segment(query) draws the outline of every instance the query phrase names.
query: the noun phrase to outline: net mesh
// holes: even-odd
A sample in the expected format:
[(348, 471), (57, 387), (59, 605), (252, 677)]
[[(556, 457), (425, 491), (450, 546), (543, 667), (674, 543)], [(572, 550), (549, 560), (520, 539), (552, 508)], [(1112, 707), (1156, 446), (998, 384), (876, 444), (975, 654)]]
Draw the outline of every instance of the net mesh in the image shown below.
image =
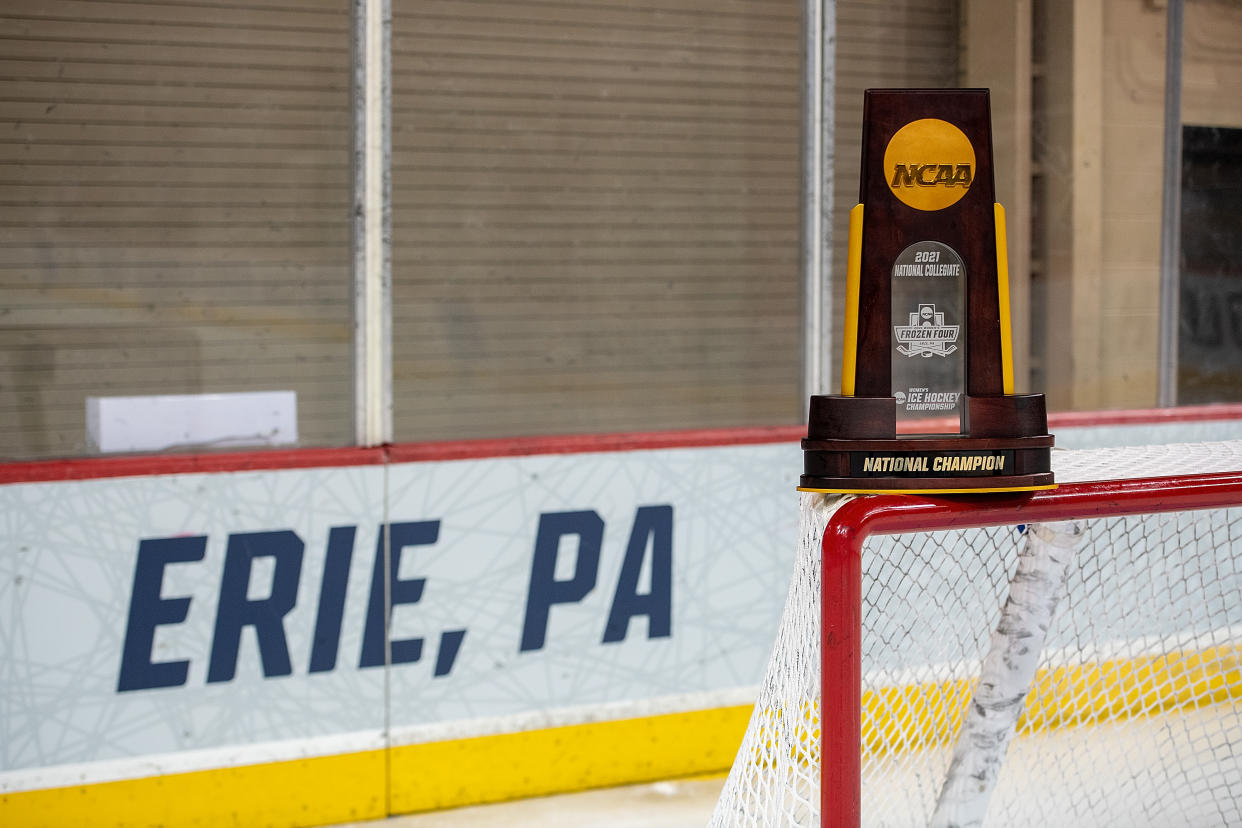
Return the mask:
[[(1070, 560), (1018, 722), (987, 805), (985, 825), (1242, 825), (1242, 689), (1242, 509), (1214, 509), (1074, 522)], [(921, 827), (932, 823), (960, 730), (1022, 555), (1032, 528), (1010, 526), (872, 537), (863, 549), (863, 620), (862, 798), (864, 825)], [(780, 631), (746, 736), (712, 818), (712, 825), (819, 825), (819, 543), (829, 519), (844, 499), (803, 493), (799, 553)], [(1057, 453), (1055, 469), (1061, 482), (1242, 469), (1242, 443)]]

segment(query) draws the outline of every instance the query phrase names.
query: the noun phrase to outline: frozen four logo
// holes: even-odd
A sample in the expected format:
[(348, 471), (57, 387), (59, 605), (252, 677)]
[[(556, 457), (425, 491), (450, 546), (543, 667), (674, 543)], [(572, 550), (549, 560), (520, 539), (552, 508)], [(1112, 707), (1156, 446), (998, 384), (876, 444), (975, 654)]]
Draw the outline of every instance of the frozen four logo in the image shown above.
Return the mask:
[(920, 303), (917, 311), (909, 313), (909, 324), (905, 326), (894, 326), (894, 334), (899, 344), (896, 350), (908, 357), (921, 356), (925, 358), (936, 356), (946, 357), (957, 350), (956, 344), (960, 326), (944, 324), (944, 312), (937, 312), (933, 303)]

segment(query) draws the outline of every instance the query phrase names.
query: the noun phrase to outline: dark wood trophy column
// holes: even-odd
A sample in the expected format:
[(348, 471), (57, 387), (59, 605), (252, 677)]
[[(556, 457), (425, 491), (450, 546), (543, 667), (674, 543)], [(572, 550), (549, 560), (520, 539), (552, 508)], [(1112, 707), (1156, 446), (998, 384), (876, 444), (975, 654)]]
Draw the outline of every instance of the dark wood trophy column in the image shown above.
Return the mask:
[[(841, 395), (812, 395), (800, 490), (825, 492), (987, 492), (1054, 488), (1044, 395), (1014, 394), (1003, 208), (995, 202), (988, 90), (927, 90), (869, 90), (865, 93), (860, 204), (851, 211)], [(946, 433), (897, 436), (897, 422), (952, 417), (959, 427)]]

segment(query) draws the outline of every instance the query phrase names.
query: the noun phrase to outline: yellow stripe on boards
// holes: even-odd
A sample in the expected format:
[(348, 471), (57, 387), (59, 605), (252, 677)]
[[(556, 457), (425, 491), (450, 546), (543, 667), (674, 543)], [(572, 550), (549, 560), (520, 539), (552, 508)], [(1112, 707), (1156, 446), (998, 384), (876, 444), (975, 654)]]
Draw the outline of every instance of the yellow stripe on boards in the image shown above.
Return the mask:
[(858, 322), (864, 205), (858, 204), (850, 210), (847, 256), (846, 295), (841, 390), (842, 396), (854, 396), (855, 386), (858, 338)]
[[(1193, 652), (1179, 652), (1039, 670), (1016, 728), (1019, 737), (1069, 728), (1201, 708), (1242, 699), (1242, 643)], [(863, 752), (867, 755), (888, 754), (954, 744), (977, 678), (869, 690), (863, 693)]]
[(385, 817), (385, 751), (373, 751), (166, 775), (78, 786), (0, 794), (0, 825), (27, 828), (67, 828), (71, 826), (162, 826), (172, 828), (183, 826), (312, 826)]
[(275, 828), (322, 825), (544, 795), (673, 778), (721, 774), (730, 768), (747, 726), (753, 707), (739, 706), (501, 734), (292, 761), (166, 775), (0, 795), (0, 826), (63, 828), (70, 826), (271, 826)]
[[(1242, 700), (1242, 643), (1190, 652), (1179, 652), (1039, 670), (1017, 726), (1018, 738), (1074, 727), (1198, 709)], [(877, 757), (953, 746), (975, 688), (977, 676), (946, 681), (868, 689), (862, 695), (862, 756)], [(818, 704), (802, 701), (796, 714), (786, 710), (760, 710), (758, 719), (773, 733), (780, 732), (786, 760), (806, 759), (811, 741), (820, 739)], [(759, 766), (772, 761), (771, 749), (778, 741), (760, 742), (749, 760)]]
[(1190, 709), (1242, 699), (1242, 643), (1193, 652), (1179, 652), (1128, 659), (1121, 659), (1044, 671), (1038, 675), (1019, 728), (1037, 732)]
[(864, 755), (904, 752), (929, 747), (953, 744), (967, 706), (973, 694), (975, 679), (962, 679), (941, 683), (930, 683), (878, 689), (864, 692), (862, 698), (862, 750)]
[(407, 813), (550, 794), (727, 771), (732, 764), (750, 718), (752, 705), (578, 725), (392, 748), (392, 813)]

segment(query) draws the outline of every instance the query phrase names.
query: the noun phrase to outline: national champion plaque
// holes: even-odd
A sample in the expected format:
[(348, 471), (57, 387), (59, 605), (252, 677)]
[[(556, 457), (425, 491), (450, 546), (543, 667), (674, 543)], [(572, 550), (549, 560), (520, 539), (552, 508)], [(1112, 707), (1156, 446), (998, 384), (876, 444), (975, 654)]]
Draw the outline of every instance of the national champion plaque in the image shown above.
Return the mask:
[[(841, 395), (812, 396), (800, 490), (832, 492), (909, 491), (971, 492), (1053, 488), (1044, 395), (1014, 393), (1003, 207), (995, 202), (988, 91), (938, 90), (868, 90), (865, 95), (860, 204), (851, 210)], [(903, 434), (918, 426), (919, 420), (937, 423), (935, 433)]]

